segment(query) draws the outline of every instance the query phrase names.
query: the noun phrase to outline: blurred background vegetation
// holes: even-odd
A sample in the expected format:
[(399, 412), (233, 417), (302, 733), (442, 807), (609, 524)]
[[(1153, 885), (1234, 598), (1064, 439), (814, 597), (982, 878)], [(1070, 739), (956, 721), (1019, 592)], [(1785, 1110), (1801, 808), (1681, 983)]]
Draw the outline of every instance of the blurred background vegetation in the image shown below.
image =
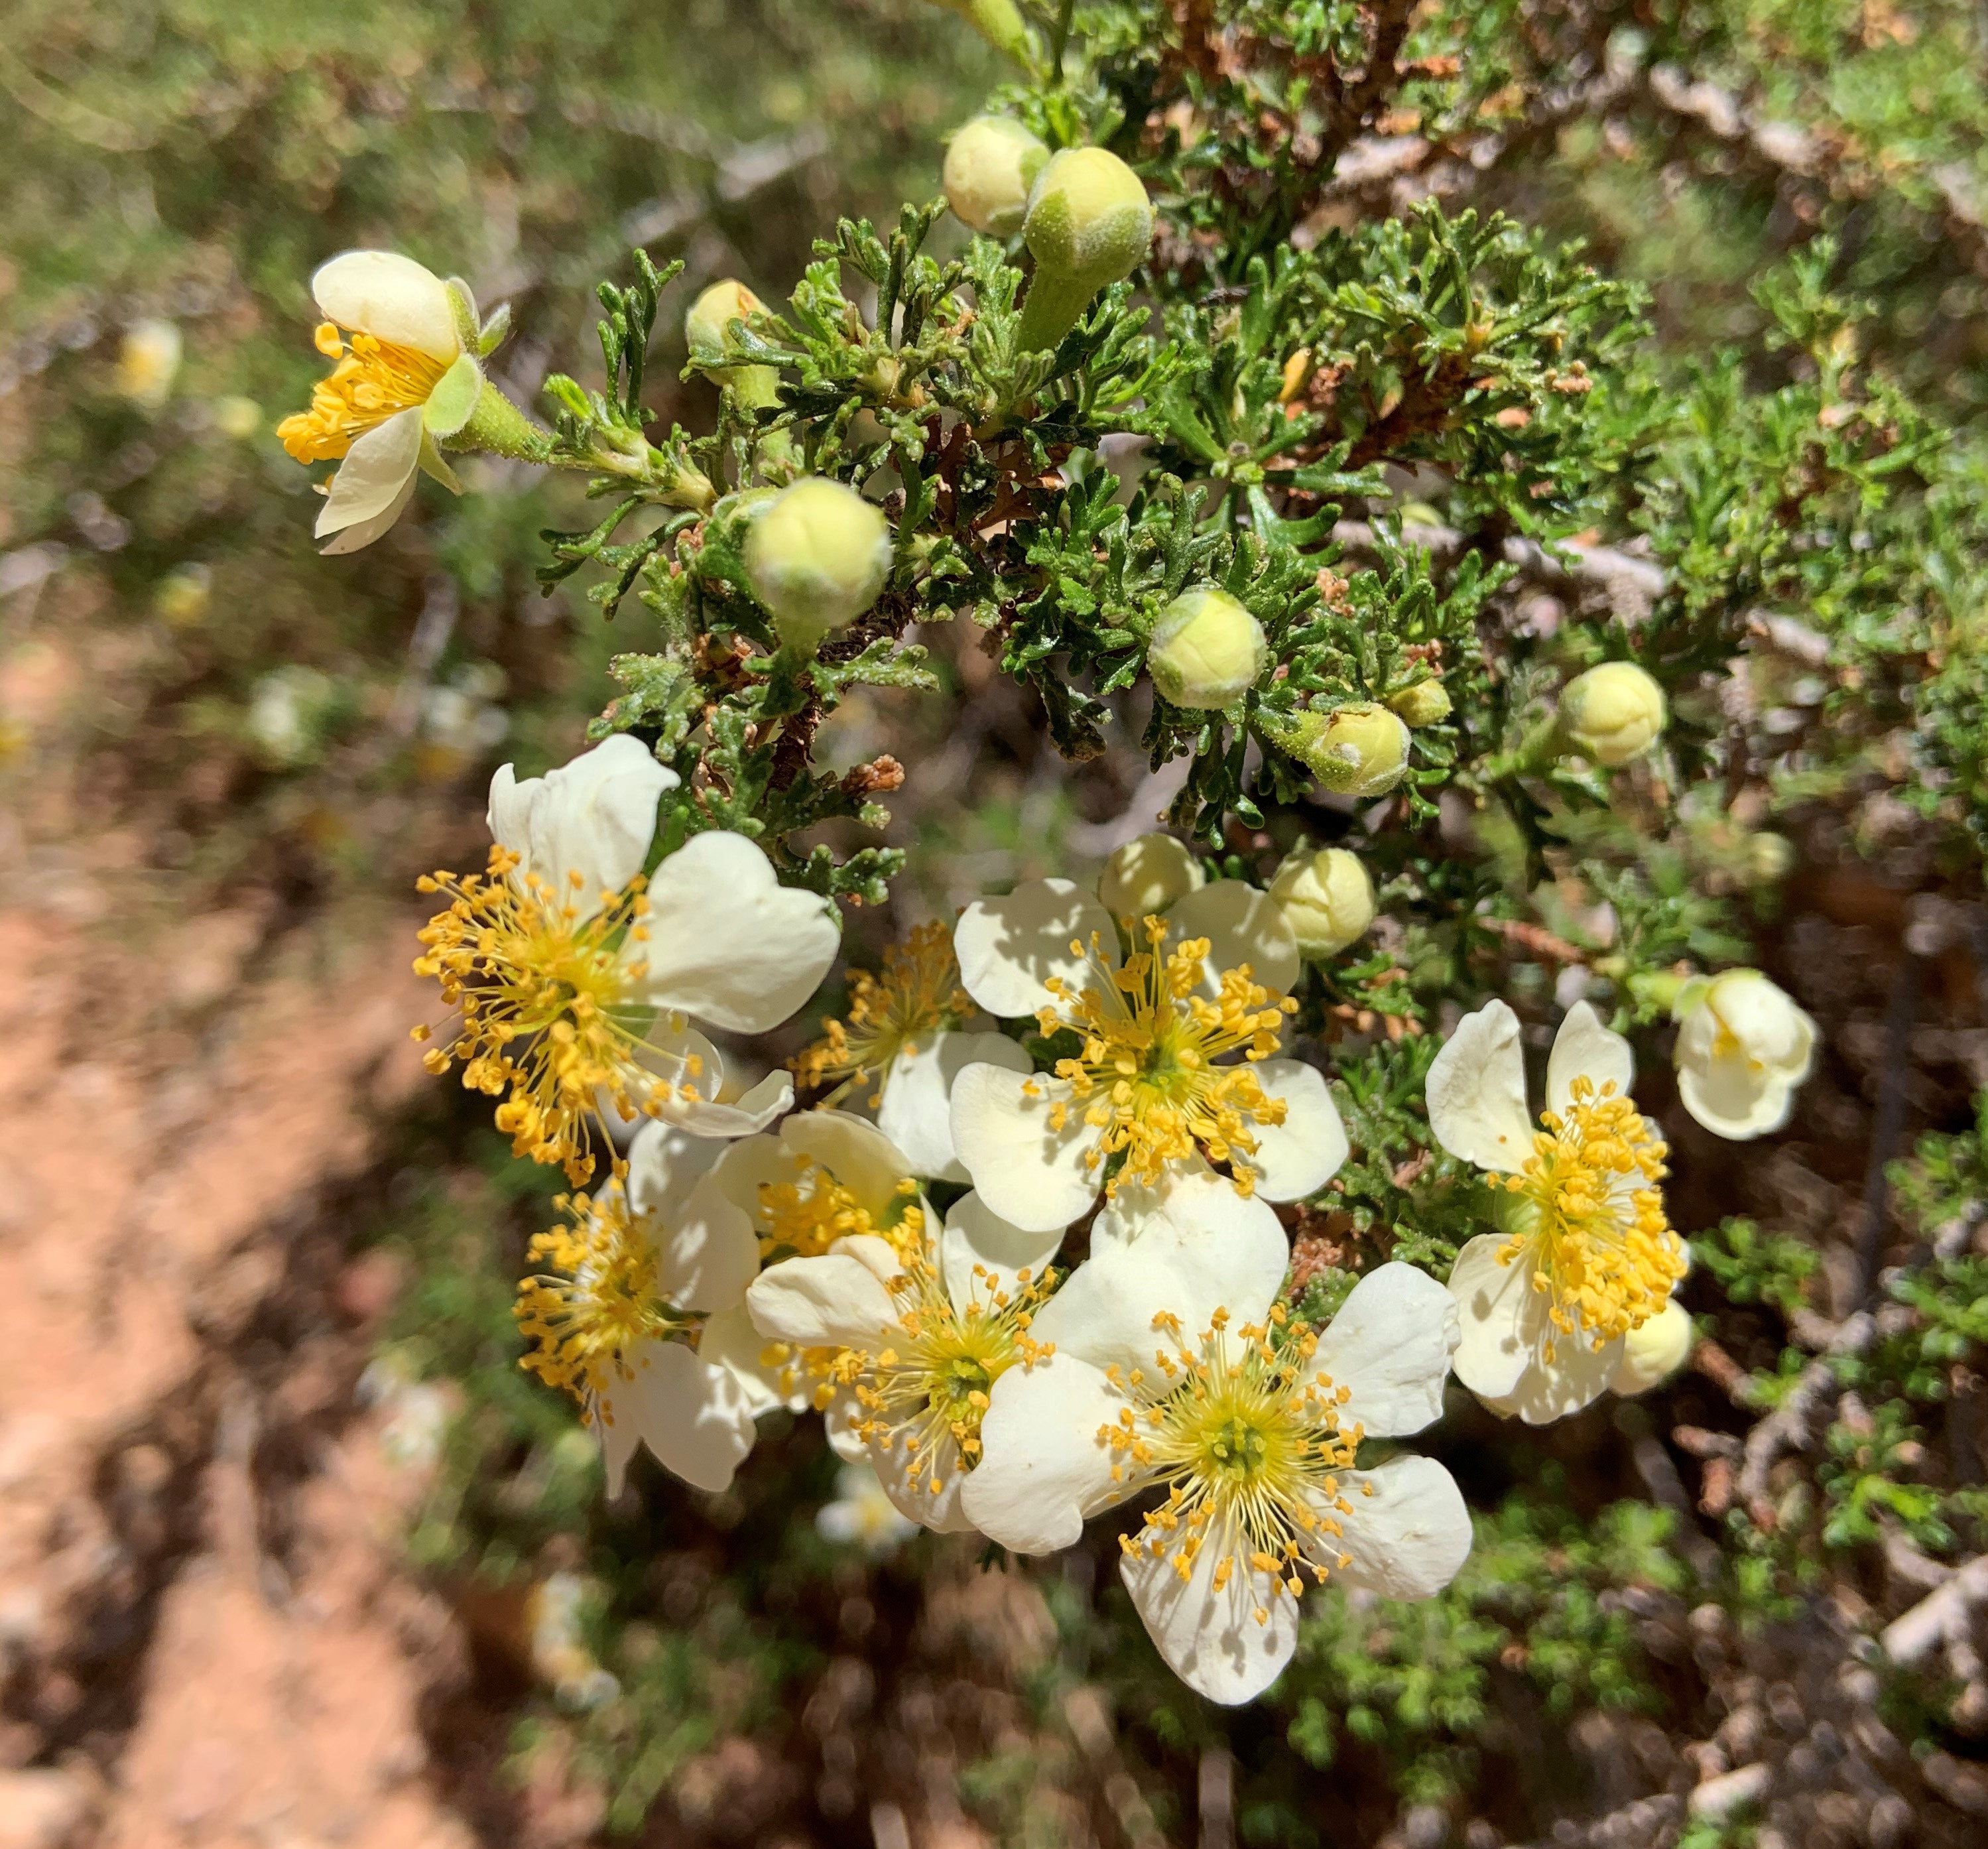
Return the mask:
[[(538, 594), (539, 529), (579, 524), (571, 487), (477, 458), (459, 502), (422, 490), (417, 515), (354, 559), (315, 556), (309, 482), (272, 435), (319, 374), (306, 282), (315, 262), (350, 245), (392, 245), (514, 307), (501, 382), (524, 403), (549, 368), (592, 380), (591, 289), (637, 245), (688, 265), (661, 326), (654, 409), (695, 427), (712, 410), (676, 380), (681, 305), (718, 275), (781, 296), (837, 214), (885, 215), (935, 192), (941, 142), (1003, 73), (959, 18), (911, 0), (443, 0), (301, 8), (287, 0), (14, 0), (0, 52), (0, 893), (136, 944), (186, 914), (252, 902), (266, 941), (313, 946), (399, 927), (414, 872), (477, 852), (484, 783), (503, 759), (534, 771), (577, 749), (618, 641), (579, 596)], [(509, 1283), (550, 1192), (438, 1087), (350, 1202), (346, 1242), (385, 1254), (401, 1285), (365, 1379), (427, 1479), (406, 1545), (472, 1634), (475, 1674), (437, 1695), (429, 1734), (438, 1778), (488, 1841), (1072, 1842), (1485, 1846), (1591, 1828), (1772, 1687), (1799, 1688), (1807, 1732), (1874, 1709), (1878, 1683), (1823, 1686), (1785, 1637), (1818, 1585), (1865, 1588), (1888, 1536), (1940, 1556), (1985, 1517), (1978, 1466), (1929, 1490), (1909, 1455), (1981, 1352), (1983, 1274), (1963, 1244), (1895, 1287), (1932, 1305), (1862, 1362), (1858, 1415), (1831, 1427), (1810, 1492), (1824, 1509), (1808, 1552), (1708, 1522), (1647, 1450), (1662, 1425), (1721, 1437), (1715, 1387), (1692, 1376), (1664, 1404), (1604, 1408), (1544, 1439), (1517, 1480), (1482, 1415), (1456, 1419), (1445, 1453), (1487, 1516), (1466, 1573), (1443, 1598), (1408, 1609), (1320, 1599), (1296, 1667), (1258, 1708), (1221, 1715), (1160, 1670), (1097, 1544), (1019, 1577), (986, 1574), (958, 1538), (832, 1541), (816, 1526), (838, 1475), (813, 1427), (758, 1448), (733, 1492), (702, 1498), (650, 1470), (611, 1508), (570, 1410), (516, 1371)], [(1869, 303), (1865, 354), (1942, 419), (1957, 454), (1976, 449), (1988, 408), (1988, 29), (1972, 0), (1432, 0), (1415, 11), (1408, 51), (1455, 61), (1361, 144), (1374, 173), (1327, 208), (1344, 221), (1421, 187), (1513, 211), (1652, 290), (1660, 358), (1679, 375), (1724, 353), (1743, 378), (1771, 387), (1793, 366), (1759, 285), (1825, 236), (1831, 287)], [(892, 838), (913, 850), (899, 922), (996, 884), (1100, 858), (1144, 771), (1123, 752), (1072, 773), (1043, 749), (1038, 715), (965, 637), (932, 634), (942, 694), (885, 695), (837, 716), (848, 762), (915, 739), (926, 772), (902, 793)], [(1807, 1359), (1797, 1320), (1818, 1304), (1813, 1244), (1729, 1219), (1714, 1186), (1692, 1203), (1721, 1298), (1692, 1299), (1742, 1367), (1783, 1391)], [(1947, 1076), (1922, 1116), (1949, 1131), (1898, 1174), (1908, 1231), (1979, 1219), (1985, 1153)], [(1885, 1687), (1888, 1723), (1986, 1805), (1983, 1728), (1940, 1670)], [(1681, 1806), (1631, 1818), (1622, 1841), (1753, 1841), (1746, 1808), (1687, 1817)], [(1865, 1807), (1843, 1843), (1963, 1841)], [(1296, 0), (1255, 9), (1300, 37), (1347, 9)], [(549, 1780), (586, 1798), (556, 1827), (515, 1797)], [(1972, 677), (1942, 708), (1956, 728), (1988, 723)], [(1834, 835), (1844, 866), (1902, 824)], [(1876, 1093), (1841, 1080), (1858, 1137)], [(891, 931), (882, 919), (849, 933), (859, 962)]]

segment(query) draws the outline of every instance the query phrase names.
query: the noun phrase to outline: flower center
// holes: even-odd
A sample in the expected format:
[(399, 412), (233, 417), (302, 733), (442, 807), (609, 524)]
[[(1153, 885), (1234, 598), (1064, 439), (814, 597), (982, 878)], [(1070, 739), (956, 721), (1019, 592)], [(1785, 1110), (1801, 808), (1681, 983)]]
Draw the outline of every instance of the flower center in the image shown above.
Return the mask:
[[(1168, 1559), (1184, 1581), (1205, 1549), (1216, 1550), (1213, 1586), (1222, 1591), (1239, 1569), (1264, 1575), (1266, 1598), (1302, 1593), (1307, 1574), (1319, 1585), (1351, 1558), (1340, 1549), (1337, 1514), (1351, 1512), (1338, 1474), (1352, 1465), (1363, 1432), (1341, 1428), (1337, 1413), (1351, 1394), (1320, 1374), (1307, 1374), (1317, 1338), (1305, 1324), (1286, 1325), (1280, 1305), (1267, 1325), (1229, 1327), (1227, 1312), (1218, 1310), (1196, 1343), (1186, 1340), (1178, 1318), (1163, 1312), (1154, 1322), (1170, 1345), (1155, 1350), (1155, 1372), (1106, 1371), (1131, 1401), (1097, 1435), (1113, 1452), (1114, 1480), (1135, 1472), (1166, 1486), (1166, 1502), (1144, 1514), (1144, 1532), (1121, 1537), (1124, 1552)], [(1267, 1623), (1268, 1604), (1259, 1602), (1254, 1616)]]
[[(1254, 1187), (1246, 1161), (1259, 1147), (1252, 1127), (1283, 1124), (1286, 1106), (1266, 1094), (1252, 1066), (1276, 1050), (1284, 1016), (1296, 1011), (1296, 1002), (1253, 982), (1247, 963), (1222, 974), (1214, 1001), (1197, 993), (1210, 941), (1185, 940), (1163, 957), (1165, 921), (1149, 915), (1143, 925), (1149, 946), (1114, 970), (1104, 962), (1094, 941), (1087, 956), (1095, 980), (1080, 990), (1057, 976), (1046, 981), (1057, 1003), (1040, 1012), (1039, 1022), (1045, 1036), (1067, 1029), (1083, 1037), (1081, 1055), (1058, 1061), (1055, 1074), (1070, 1085), (1070, 1096), (1053, 1106), (1050, 1127), (1061, 1131), (1073, 1107), (1104, 1133), (1085, 1158), (1093, 1168), (1123, 1154), (1124, 1163), (1107, 1185), (1112, 1194), (1127, 1176), (1148, 1185), (1199, 1150), (1212, 1162), (1236, 1161), (1236, 1188), (1246, 1195)], [(1216, 1061), (1240, 1051), (1242, 1062), (1222, 1065)]]
[(848, 1350), (816, 1364), (824, 1383), (848, 1387), (859, 1409), (853, 1428), (867, 1442), (899, 1459), (906, 1482), (935, 1497), (942, 1492), (955, 1457), (959, 1468), (972, 1469), (981, 1452), (980, 1428), (993, 1382), (1019, 1361), (1044, 1358), (1052, 1350), (1029, 1337), (1028, 1328), (1050, 1281), (1023, 1270), (1013, 1290), (998, 1290), (977, 1266), (975, 1300), (963, 1310), (955, 1306), (922, 1242), (922, 1210), (907, 1209), (905, 1223), (918, 1220), (919, 1238), (890, 1287), (898, 1303), (901, 1343), (867, 1357)]
[(348, 348), (334, 324), (326, 322), (316, 330), (316, 344), (321, 353), (339, 361), (331, 374), (316, 384), (309, 411), (283, 419), (276, 433), (292, 458), (306, 464), (343, 458), (357, 438), (404, 410), (425, 404), (449, 365), (417, 350), (394, 344), (363, 332), (353, 333)]
[[(582, 918), (576, 873), (563, 896), (537, 874), (518, 877), (516, 856), (493, 847), (486, 874), (460, 876), (443, 870), (417, 882), (422, 892), (443, 892), (452, 902), (418, 934), (427, 950), (413, 965), (416, 973), (438, 980), (444, 1003), (460, 1011), (455, 1039), (424, 1055), (428, 1070), (439, 1074), (460, 1061), (465, 1087), (505, 1099), (495, 1114), (498, 1128), (512, 1135), (514, 1154), (563, 1165), (574, 1186), (583, 1185), (595, 1168), (589, 1146), (605, 1094), (624, 1121), (658, 1114), (674, 1089), (687, 1100), (696, 1098), (700, 1060), (654, 1046), (645, 1036), (655, 1014), (637, 999), (647, 966), (638, 947), (647, 940), (648, 901), (641, 877), (619, 894), (601, 894), (600, 909)], [(644, 1061), (679, 1068), (683, 1081), (674, 1087)]]
[(888, 1239), (901, 1253), (920, 1247), (923, 1235), (923, 1212), (915, 1205), (918, 1184), (908, 1177), (898, 1183), (897, 1202), (887, 1205), (880, 1219), (821, 1164), (806, 1157), (796, 1157), (797, 1178), (791, 1182), (761, 1183), (758, 1188), (758, 1222), (762, 1262), (792, 1256), (818, 1256), (837, 1239), (860, 1234), (876, 1234)]
[[(1545, 1111), (1522, 1173), (1506, 1178), (1505, 1187), (1523, 1197), (1533, 1224), (1499, 1249), (1500, 1262), (1511, 1264), (1531, 1248), (1534, 1288), (1551, 1296), (1550, 1331), (1572, 1337), (1578, 1331), (1594, 1350), (1638, 1327), (1661, 1310), (1685, 1269), (1683, 1245), (1668, 1226), (1658, 1182), (1665, 1175), (1666, 1148), (1628, 1097), (1618, 1094), (1612, 1080), (1598, 1088), (1585, 1076), (1575, 1079), (1566, 1114)], [(1547, 1334), (1540, 1358), (1550, 1365), (1556, 1357), (1554, 1333)]]
[(658, 1260), (653, 1241), (634, 1217), (620, 1188), (614, 1185), (593, 1199), (583, 1194), (558, 1197), (555, 1204), (573, 1220), (534, 1236), (528, 1251), (531, 1262), (547, 1269), (520, 1281), (514, 1313), (521, 1333), (530, 1345), (520, 1364), (550, 1385), (570, 1391), (585, 1404), (600, 1397), (611, 1372), (631, 1378), (627, 1356), (640, 1343), (688, 1330), (691, 1320), (657, 1295)]
[(816, 1088), (835, 1082), (835, 1089), (822, 1103), (832, 1104), (858, 1079), (876, 1080), (878, 1091), (868, 1100), (873, 1109), (881, 1100), (882, 1080), (899, 1053), (915, 1052), (918, 1043), (931, 1033), (955, 1024), (972, 1005), (961, 984), (950, 932), (942, 924), (930, 924), (913, 928), (903, 944), (885, 948), (881, 972), (850, 972), (847, 1021), (823, 1019), (824, 1038), (796, 1056), (791, 1066), (802, 1085)]

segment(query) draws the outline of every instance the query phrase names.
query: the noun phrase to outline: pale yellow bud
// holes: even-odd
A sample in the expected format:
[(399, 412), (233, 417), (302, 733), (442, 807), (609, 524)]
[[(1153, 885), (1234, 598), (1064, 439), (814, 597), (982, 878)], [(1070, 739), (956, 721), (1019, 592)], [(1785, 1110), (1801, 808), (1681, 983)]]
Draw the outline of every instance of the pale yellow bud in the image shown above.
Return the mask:
[(773, 616), (783, 643), (812, 651), (828, 632), (844, 627), (871, 607), (888, 579), (894, 560), (890, 530), (881, 512), (851, 488), (825, 477), (806, 477), (784, 490), (754, 519), (745, 543), (745, 562), (753, 592)]
[(1755, 969), (1741, 968), (1686, 983), (1672, 1006), (1679, 1028), (1675, 1052), (1681, 1100), (1696, 1121), (1728, 1140), (1745, 1141), (1780, 1129), (1791, 1115), (1794, 1094), (1812, 1070), (1818, 1033), (1814, 1021), (1770, 979)]
[(1187, 844), (1169, 835), (1151, 832), (1117, 848), (1107, 862), (1097, 885), (1100, 900), (1114, 918), (1139, 918), (1162, 913), (1205, 884), (1205, 874), (1198, 859)]
[(1388, 698), (1386, 705), (1412, 729), (1439, 724), (1449, 717), (1453, 705), (1441, 681), (1432, 678), (1400, 691)]
[(1385, 707), (1372, 702), (1351, 702), (1324, 712), (1307, 709), (1286, 721), (1264, 727), (1270, 739), (1305, 764), (1320, 786), (1334, 793), (1364, 798), (1381, 796), (1396, 787), (1407, 772), (1410, 742), (1408, 730), (1399, 717)]
[(1622, 1355), (1609, 1381), (1611, 1390), (1620, 1396), (1633, 1396), (1651, 1390), (1675, 1373), (1689, 1357), (1694, 1339), (1690, 1316), (1675, 1297), (1667, 1300), (1662, 1309), (1629, 1331), (1625, 1337)]
[(952, 213), (975, 232), (1005, 238), (1022, 228), (1034, 180), (1050, 157), (1048, 147), (1020, 123), (1006, 117), (983, 117), (967, 123), (954, 135), (948, 147), (943, 169), (943, 189)]
[(1625, 765), (1648, 751), (1663, 731), (1666, 721), (1666, 704), (1662, 688), (1646, 671), (1629, 661), (1603, 662), (1577, 677), (1562, 692), (1559, 709), (1562, 731), (1569, 745), (1597, 764), (1611, 768)]
[(763, 306), (759, 297), (736, 279), (726, 279), (713, 282), (700, 292), (685, 314), (685, 340), (693, 355), (705, 357), (725, 354), (734, 350), (735, 343), (727, 336), (730, 322), (746, 319)]
[(1030, 193), (1023, 234), (1036, 264), (1016, 338), (1022, 351), (1053, 349), (1101, 289), (1126, 277), (1143, 261), (1151, 244), (1155, 217), (1144, 186), (1126, 163), (1104, 149), (1087, 147), (1060, 150), (1044, 164)]
[(1364, 864), (1351, 851), (1334, 847), (1314, 850), (1307, 847), (1296, 851), (1285, 859), (1267, 889), (1270, 897), (1279, 904), (1304, 957), (1315, 960), (1335, 955), (1364, 935), (1373, 922), (1377, 908), (1374, 884)]
[(212, 409), (215, 425), (225, 436), (237, 441), (245, 441), (258, 434), (265, 421), (263, 409), (255, 400), (242, 395), (228, 395), (215, 401)]
[(1155, 687), (1169, 702), (1191, 710), (1219, 710), (1234, 704), (1253, 685), (1268, 659), (1268, 642), (1258, 620), (1233, 597), (1210, 586), (1188, 590), (1168, 604), (1157, 619), (1149, 644), (1146, 664)]

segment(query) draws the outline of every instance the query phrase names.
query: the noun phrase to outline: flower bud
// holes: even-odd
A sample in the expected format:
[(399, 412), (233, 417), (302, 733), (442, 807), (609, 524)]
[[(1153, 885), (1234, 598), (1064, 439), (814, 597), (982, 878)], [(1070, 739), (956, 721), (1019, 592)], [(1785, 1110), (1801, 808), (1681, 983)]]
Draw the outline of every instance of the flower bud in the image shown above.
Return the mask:
[(1286, 858), (1267, 888), (1270, 897), (1279, 904), (1304, 957), (1315, 960), (1335, 955), (1356, 941), (1371, 926), (1378, 909), (1372, 880), (1363, 863), (1351, 851), (1334, 847), (1316, 850), (1303, 847)]
[(170, 320), (154, 317), (139, 320), (128, 327), (120, 346), (117, 369), (117, 388), (122, 395), (147, 411), (157, 411), (169, 398), (181, 365), (184, 345), (179, 328)]
[(685, 316), (685, 340), (693, 355), (729, 353), (735, 344), (727, 336), (730, 322), (746, 319), (763, 306), (752, 290), (735, 279), (726, 279), (712, 283), (698, 295)]
[(943, 187), (948, 205), (955, 216), (975, 232), (1005, 238), (1022, 228), (1033, 184), (1050, 155), (1047, 147), (1023, 124), (1009, 118), (985, 116), (968, 123), (953, 136), (947, 150), (943, 170)]
[(1675, 1373), (1689, 1356), (1694, 1336), (1690, 1317), (1681, 1303), (1674, 1297), (1667, 1299), (1662, 1308), (1626, 1334), (1621, 1357), (1609, 1381), (1610, 1389), (1619, 1396), (1631, 1397), (1649, 1391)]
[(1452, 702), (1441, 681), (1431, 678), (1391, 695), (1385, 704), (1412, 729), (1439, 724), (1449, 718), (1452, 710)]
[(1817, 1036), (1816, 1023), (1777, 984), (1757, 971), (1743, 967), (1685, 984), (1672, 1007), (1679, 1029), (1675, 1053), (1681, 1100), (1696, 1122), (1728, 1140), (1746, 1141), (1783, 1127), (1791, 1113), (1793, 1094), (1812, 1070)]
[(1017, 345), (1024, 353), (1053, 349), (1100, 289), (1128, 276), (1146, 256), (1153, 235), (1154, 215), (1144, 186), (1128, 165), (1104, 149), (1087, 147), (1061, 150), (1044, 164), (1030, 192), (1023, 234), (1037, 265), (1023, 309)]
[(853, 489), (830, 478), (806, 476), (784, 490), (754, 519), (744, 545), (745, 563), (752, 590), (773, 615), (783, 643), (811, 651), (826, 634), (851, 622), (874, 604), (889, 575), (893, 557), (890, 531), (882, 512)]
[(1309, 710), (1299, 712), (1292, 721), (1264, 728), (1270, 740), (1305, 764), (1319, 784), (1329, 791), (1361, 798), (1378, 796), (1394, 789), (1406, 773), (1410, 742), (1408, 731), (1399, 717), (1385, 707), (1370, 702), (1351, 702), (1324, 712)]
[(1188, 846), (1174, 837), (1150, 832), (1119, 847), (1109, 858), (1098, 884), (1098, 897), (1114, 918), (1138, 919), (1165, 912), (1177, 902), (1205, 884), (1205, 874), (1199, 860)]
[(1666, 722), (1666, 705), (1662, 688), (1648, 673), (1632, 662), (1610, 661), (1578, 675), (1562, 692), (1559, 709), (1561, 729), (1567, 742), (1597, 764), (1611, 768), (1625, 765), (1647, 751), (1661, 734)]
[(1268, 655), (1267, 640), (1258, 620), (1235, 598), (1212, 586), (1191, 589), (1173, 600), (1158, 617), (1149, 643), (1146, 665), (1157, 689), (1172, 704), (1192, 710), (1219, 710), (1232, 705), (1250, 688), (1263, 668)]

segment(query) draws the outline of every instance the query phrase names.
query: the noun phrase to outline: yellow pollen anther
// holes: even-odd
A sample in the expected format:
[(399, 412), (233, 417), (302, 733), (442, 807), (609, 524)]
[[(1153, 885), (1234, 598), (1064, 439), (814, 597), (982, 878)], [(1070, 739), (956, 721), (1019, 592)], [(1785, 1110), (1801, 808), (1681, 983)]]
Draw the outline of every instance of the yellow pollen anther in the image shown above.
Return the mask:
[(823, 1019), (824, 1037), (790, 1062), (798, 1083), (810, 1089), (833, 1086), (822, 1103), (831, 1105), (860, 1079), (880, 1087), (869, 1100), (873, 1109), (881, 1100), (881, 1085), (898, 1053), (915, 1051), (920, 1039), (955, 1023), (972, 1006), (961, 985), (950, 932), (941, 924), (928, 924), (913, 928), (902, 944), (886, 947), (880, 974), (851, 971), (847, 1023), (831, 1017)]
[(282, 420), (276, 430), (279, 439), (293, 459), (306, 464), (343, 458), (357, 438), (404, 410), (424, 404), (447, 370), (449, 363), (362, 332), (353, 333), (348, 349), (334, 324), (325, 322), (316, 330), (315, 343), (320, 353), (338, 361), (332, 373), (315, 386), (310, 407)]

